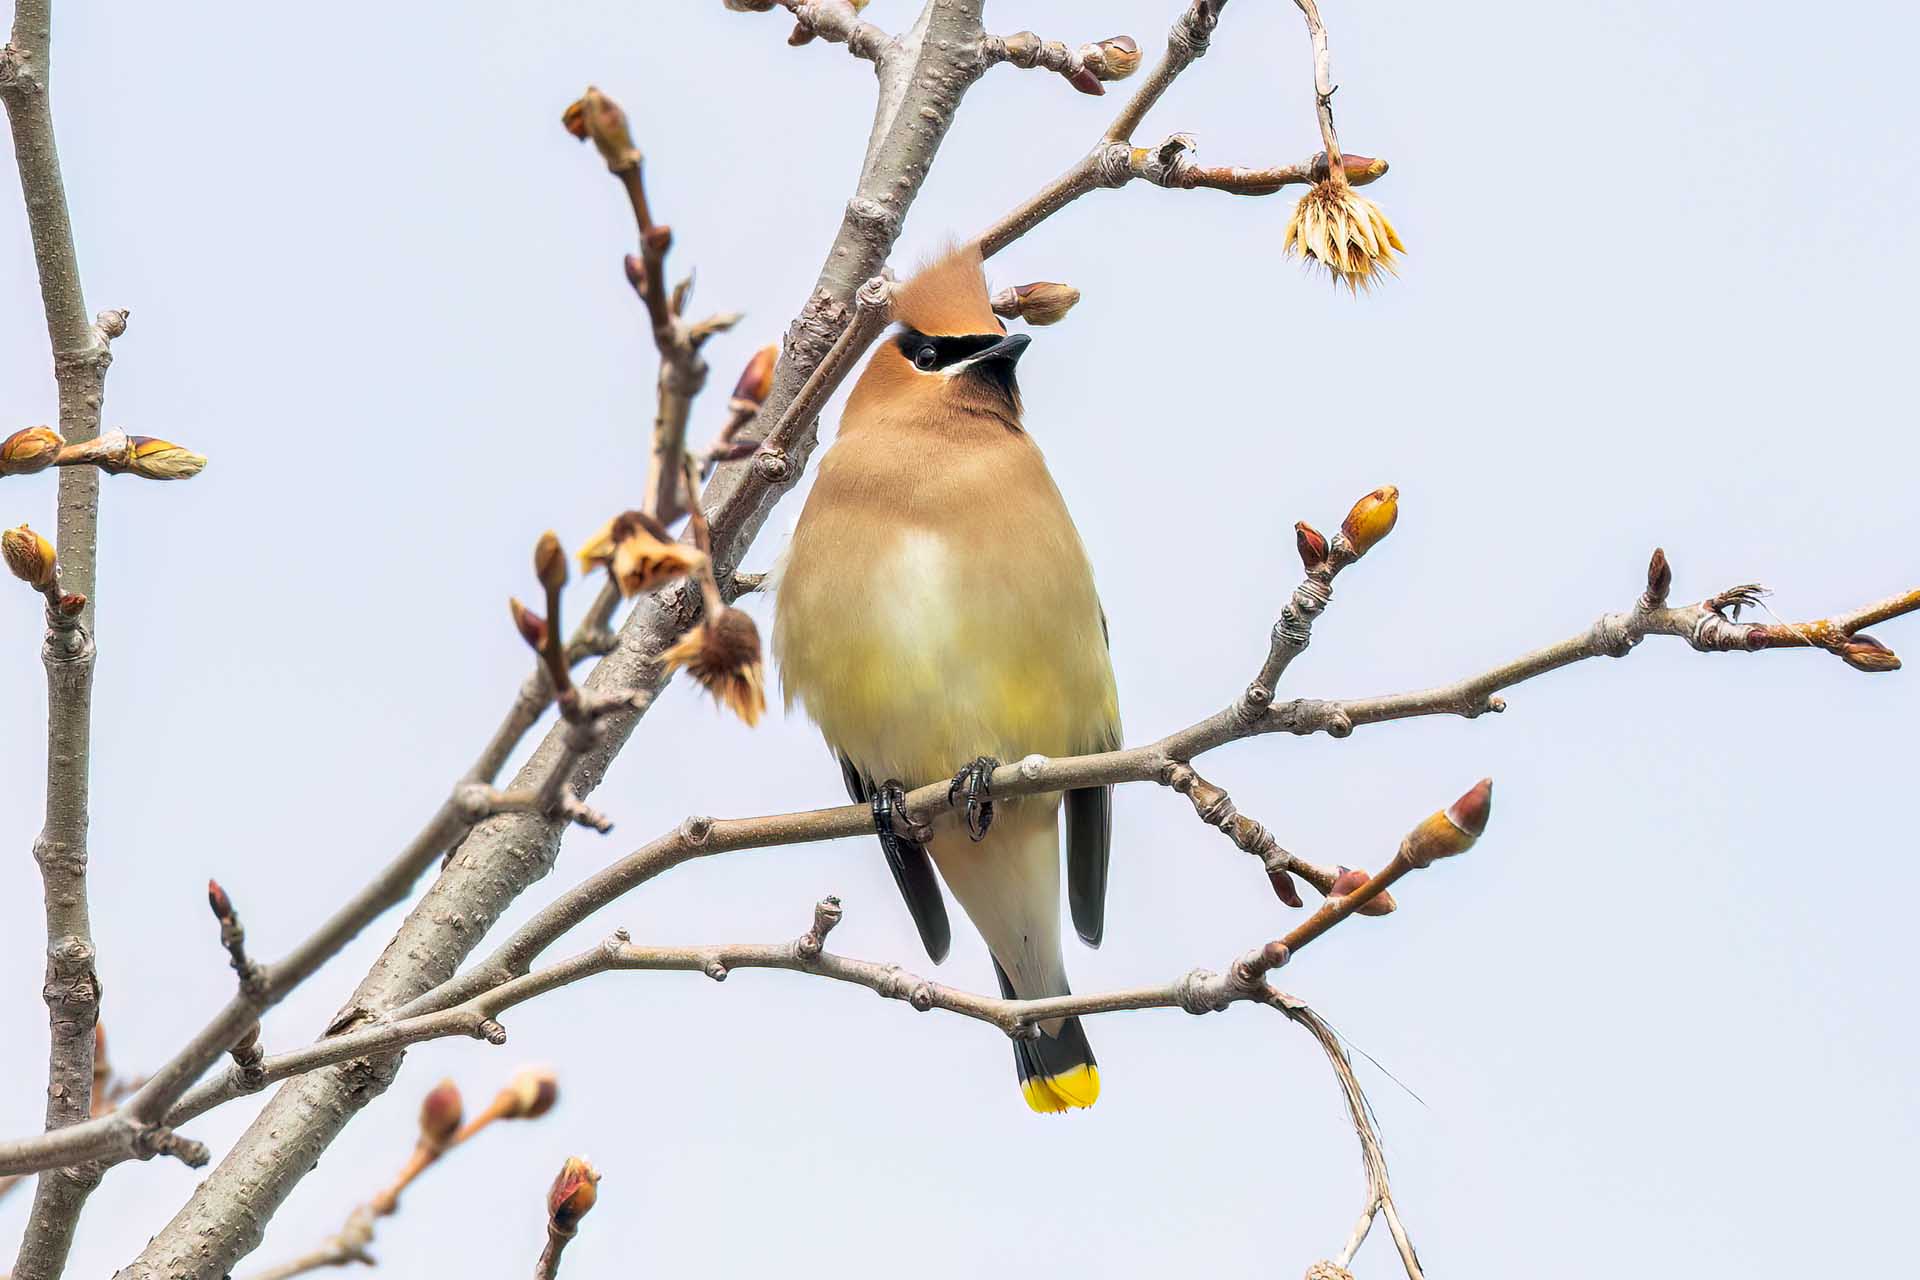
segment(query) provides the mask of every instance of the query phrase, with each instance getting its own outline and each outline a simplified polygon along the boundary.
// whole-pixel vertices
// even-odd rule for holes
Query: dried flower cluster
[[[704,553],[676,540],[658,520],[644,511],[628,510],[608,521],[579,548],[578,559],[583,571],[605,566],[624,597],[648,593],[687,576],[706,562]]]
[[[1397,274],[1392,254],[1406,250],[1395,229],[1375,202],[1358,192],[1340,175],[1319,182],[1298,201],[1284,233],[1283,252],[1299,254],[1353,292],[1369,289],[1388,275]]]

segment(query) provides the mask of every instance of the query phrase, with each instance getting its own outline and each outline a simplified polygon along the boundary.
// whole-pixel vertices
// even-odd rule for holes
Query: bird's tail
[[[1054,1113],[1092,1106],[1098,1097],[1100,1088],[1097,1064],[1079,1017],[1070,1017],[1039,1028],[1033,1038],[1013,1040],[1018,1082],[1028,1106],[1037,1113]],[[1039,998],[1070,994],[1064,981],[1056,984],[1060,990],[1018,994],[996,959],[994,968],[1004,998]]]

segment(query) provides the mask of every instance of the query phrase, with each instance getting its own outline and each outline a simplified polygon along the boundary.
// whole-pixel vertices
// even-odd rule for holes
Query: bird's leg
[[[905,790],[898,780],[890,779],[877,785],[870,802],[873,823],[876,833],[888,856],[897,861],[904,859],[899,846],[903,841],[917,844],[925,841],[924,829],[917,826],[905,808]],[[896,818],[907,827],[907,835],[901,835],[895,828]]]
[[[1000,766],[1001,761],[989,756],[980,756],[955,775],[949,789],[948,803],[951,808],[964,797],[964,811],[966,824],[971,841],[980,842],[988,832],[994,818],[994,807],[990,797],[992,772]]]

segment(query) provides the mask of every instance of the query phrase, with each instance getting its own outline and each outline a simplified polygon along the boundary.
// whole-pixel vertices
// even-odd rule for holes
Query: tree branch
[[[34,845],[45,897],[47,962],[44,992],[51,1029],[45,1125],[49,1132],[87,1120],[91,1112],[94,1028],[100,1002],[86,885],[92,688],[95,652],[93,637],[99,473],[89,466],[62,469],[58,487],[57,547],[62,591],[84,602],[78,617],[59,621],[51,608],[42,657],[49,685],[46,821]],[[51,0],[17,0],[11,39],[0,53],[0,97],[8,115],[52,353],[59,405],[59,434],[70,444],[84,444],[98,437],[110,340],[125,328],[125,312],[109,312],[89,323],[52,121],[50,103]],[[12,1273],[19,1280],[47,1280],[63,1271],[77,1219],[99,1174],[76,1169],[39,1178],[29,1225]]]
[[[876,67],[880,88],[872,136],[856,189],[809,299],[789,329],[763,414],[777,422],[852,317],[854,292],[880,273],[965,92],[985,70],[980,0],[927,0],[912,28],[882,52]],[[258,1243],[264,1223],[357,1110],[386,1087],[399,1063],[387,1058],[346,1064],[300,1078],[267,1105],[229,1155],[120,1277],[218,1277]],[[506,813],[475,826],[354,994],[343,1023],[404,1003],[445,980],[509,903],[551,867],[565,822],[543,816]],[[758,532],[774,503],[801,472],[816,435],[811,420],[795,431],[788,477],[776,483],[751,464],[725,464],[716,471],[707,493],[718,582],[731,585],[740,555]],[[682,587],[640,601],[621,629],[621,641],[586,680],[585,690],[657,691],[665,675],[660,659],[696,616],[697,594]],[[559,732],[550,732],[509,788],[539,787],[555,770],[569,771],[574,795],[588,796],[639,720],[638,710],[608,718],[603,740],[575,765]]]

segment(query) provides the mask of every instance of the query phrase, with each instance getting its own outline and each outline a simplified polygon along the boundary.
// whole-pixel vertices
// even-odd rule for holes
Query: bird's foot
[[[991,775],[1002,763],[991,756],[981,756],[957,773],[949,787],[948,804],[952,807],[964,800],[964,816],[970,839],[975,842],[982,840],[990,829],[994,816],[994,806],[991,798]]]
[[[923,844],[928,834],[924,826],[914,822],[905,805],[905,792],[899,780],[890,779],[881,783],[875,788],[870,805],[875,832],[890,857],[900,858],[899,845],[903,843]],[[904,833],[896,827],[896,821],[905,829]]]

